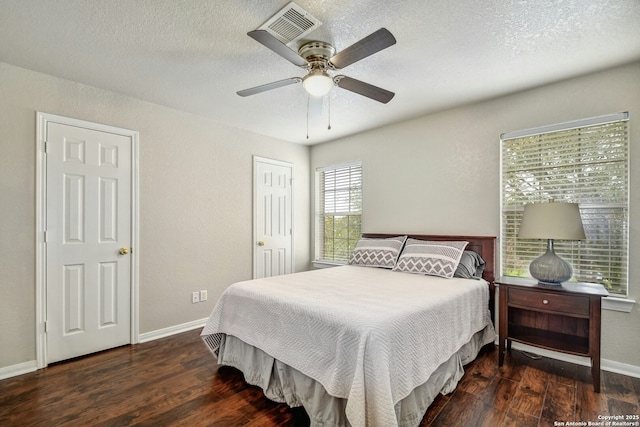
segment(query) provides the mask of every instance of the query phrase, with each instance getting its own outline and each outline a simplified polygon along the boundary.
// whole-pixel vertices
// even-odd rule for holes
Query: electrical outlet
[[[192,303],[196,303],[200,302],[200,293],[196,291],[192,293]]]
[[[207,299],[207,290],[201,290],[200,293],[200,301],[206,301]]]

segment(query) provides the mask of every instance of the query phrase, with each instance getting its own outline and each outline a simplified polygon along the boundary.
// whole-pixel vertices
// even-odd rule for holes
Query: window
[[[501,223],[502,271],[505,276],[528,276],[528,266],[531,260],[546,252],[546,241],[517,239],[524,204],[554,201],[579,203],[586,236],[584,241],[554,241],[557,253],[571,264],[574,270],[574,278],[580,281],[604,284],[611,294],[627,296],[628,274],[628,199],[629,189],[628,166],[628,112],[608,116],[506,134],[501,137],[502,165],[502,218]]]
[[[361,235],[362,191],[362,169],[361,162],[317,169],[316,174],[317,199],[316,204],[316,261],[326,261],[334,263],[346,263],[357,242]]]

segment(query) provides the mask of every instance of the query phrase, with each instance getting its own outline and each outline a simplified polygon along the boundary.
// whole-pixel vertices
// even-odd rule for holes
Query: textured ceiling
[[[297,4],[324,23],[306,39],[329,41],[339,51],[384,26],[397,38],[397,44],[342,70],[340,73],[396,92],[395,98],[385,105],[335,87],[330,94],[331,130],[327,130],[327,100],[321,114],[312,115],[307,136],[307,97],[301,85],[293,85],[245,98],[238,97],[235,91],[291,77],[302,76],[306,73],[247,36],[247,32],[258,28],[289,1],[279,0],[0,0],[0,61],[200,115],[228,125],[292,142],[314,144],[462,104],[502,95],[640,59],[640,0],[476,0],[454,1],[396,0],[296,0]]]

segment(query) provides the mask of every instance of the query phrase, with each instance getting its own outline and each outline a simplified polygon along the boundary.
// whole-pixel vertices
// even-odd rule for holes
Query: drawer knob
[[[544,303],[545,305],[549,303],[550,302],[546,299],[544,299],[543,301],[543,305]]]

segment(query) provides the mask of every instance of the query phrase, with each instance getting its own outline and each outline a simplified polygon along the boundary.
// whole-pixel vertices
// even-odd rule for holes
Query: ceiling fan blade
[[[397,39],[385,28],[382,28],[348,47],[332,57],[329,62],[336,68],[339,69],[343,68],[369,56],[395,44]]]
[[[295,65],[302,67],[308,66],[307,60],[300,56],[265,30],[255,30],[248,33],[248,35],[271,50],[289,61]]]
[[[342,75],[337,75],[334,79],[335,84],[341,88],[345,89],[385,104],[389,102],[394,97],[394,93],[381,88],[355,79]]]
[[[238,95],[244,97],[253,95],[293,84],[299,83],[303,79],[296,77],[292,78],[286,79],[270,83],[247,89],[243,90],[237,92]]]

